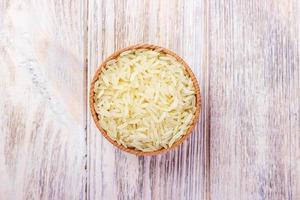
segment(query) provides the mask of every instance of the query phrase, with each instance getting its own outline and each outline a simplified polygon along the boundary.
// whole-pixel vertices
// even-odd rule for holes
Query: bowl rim
[[[191,134],[193,130],[199,119],[200,114],[201,110],[201,95],[200,90],[197,79],[191,69],[185,61],[179,56],[174,52],[168,49],[152,44],[136,44],[120,49],[116,51],[104,60],[100,65],[95,72],[92,80],[90,84],[89,97],[89,105],[93,120],[96,126],[103,136],[112,144],[119,149],[126,152],[139,156],[148,156],[161,154],[171,150],[177,147],[185,141]],[[123,145],[119,144],[111,138],[108,135],[104,129],[103,130],[98,121],[98,117],[94,107],[94,85],[103,69],[106,67],[106,63],[111,60],[118,57],[122,52],[130,50],[134,50],[135,49],[149,49],[168,54],[176,58],[177,61],[183,65],[186,71],[191,77],[196,94],[196,110],[194,115],[193,120],[185,134],[170,147],[166,149],[162,148],[158,150],[149,152],[143,152],[139,150],[131,148],[127,148]]]

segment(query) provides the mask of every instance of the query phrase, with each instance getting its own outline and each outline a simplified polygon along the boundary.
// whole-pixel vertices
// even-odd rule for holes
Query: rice
[[[107,132],[108,136],[119,144],[129,148],[133,148],[145,152],[149,152],[165,148],[169,148],[186,133],[192,122],[196,108],[195,104],[196,100],[195,88],[191,79],[181,63],[178,62],[173,56],[151,50],[143,49],[124,51],[120,56],[107,62],[105,67],[100,74],[98,79],[95,83],[94,92],[94,104],[95,110],[98,116],[100,126]]]

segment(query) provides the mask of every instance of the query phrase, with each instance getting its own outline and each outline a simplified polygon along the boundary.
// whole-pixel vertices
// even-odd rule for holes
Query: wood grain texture
[[[188,1],[178,0],[174,1],[158,0],[149,1],[143,0],[110,1],[106,0],[101,1],[89,0],[89,16],[88,21],[89,31],[88,64],[89,68],[88,77],[89,83],[95,71],[102,61],[116,50],[137,43],[153,43],[171,49],[183,57],[190,65],[198,79],[200,86],[206,85],[206,66],[203,66],[206,46],[204,41],[205,13],[205,4],[200,1]],[[194,132],[188,140],[177,149],[163,155],[150,157],[138,157],[120,151],[107,142],[96,129],[89,115],[88,122],[88,191],[89,199],[205,199],[206,182],[205,171],[205,125],[203,121],[199,122]],[[201,87],[203,106],[205,106],[206,89]]]
[[[81,19],[86,17],[86,4],[80,0],[52,1],[47,0],[37,1],[0,1],[0,117],[0,199],[83,199],[87,196],[85,192],[86,180],[86,172],[85,167],[86,163],[85,120],[85,75],[84,56],[85,24]]]
[[[74,0],[0,0],[0,194],[0,199],[144,199],[189,199],[236,200],[245,199],[296,200],[300,199],[300,20],[300,2],[296,0],[212,0],[208,1],[186,0],[90,0],[86,1]],[[184,58],[191,67],[200,84],[202,97],[202,113],[199,122],[190,138],[177,149],[162,155],[149,157],[137,157],[120,151],[105,140],[97,130],[88,111],[87,90],[96,69],[102,61],[116,50],[137,43],[151,43],[171,49]]]
[[[293,199],[300,199],[300,79],[299,27],[300,11],[299,0],[278,1],[262,1],[258,0],[244,1],[234,0],[230,1],[212,0],[209,4],[209,71],[210,125],[210,193],[211,199],[268,199],[272,200]]]

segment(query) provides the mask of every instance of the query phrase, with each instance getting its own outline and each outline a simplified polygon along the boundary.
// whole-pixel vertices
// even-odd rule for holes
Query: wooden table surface
[[[0,0],[0,200],[36,199],[97,199],[112,200],[117,199],[140,200],[197,200],[201,199],[224,200],[264,199],[277,200],[300,200],[300,0],[107,0]],[[150,157],[139,157],[118,151],[99,134],[92,120],[88,107],[87,93],[92,76],[100,62],[116,50],[137,43],[152,43],[174,50],[188,62],[198,79],[201,89],[203,107],[201,117],[191,137],[177,149],[162,155]]]

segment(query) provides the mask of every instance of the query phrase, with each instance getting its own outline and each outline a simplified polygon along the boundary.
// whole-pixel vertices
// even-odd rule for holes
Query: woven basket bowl
[[[90,91],[89,96],[89,100],[90,110],[94,121],[97,127],[104,137],[112,144],[118,148],[124,151],[138,156],[155,155],[171,150],[179,145],[190,135],[198,120],[201,109],[201,98],[199,86],[196,78],[192,71],[185,61],[175,53],[167,49],[155,45],[145,44],[139,44],[131,46],[121,49],[115,52],[110,56],[102,62],[102,63],[95,73],[91,83]],[[111,60],[116,58],[123,52],[129,50],[133,50],[136,49],[147,49],[165,53],[170,55],[176,58],[178,62],[182,64],[187,72],[190,76],[192,80],[196,93],[196,110],[191,124],[185,134],[170,147],[166,149],[164,148],[155,151],[149,152],[144,152],[131,148],[127,148],[124,146],[119,144],[108,136],[107,132],[100,126],[98,117],[94,107],[94,87],[95,83],[103,69],[106,67],[106,63]]]

